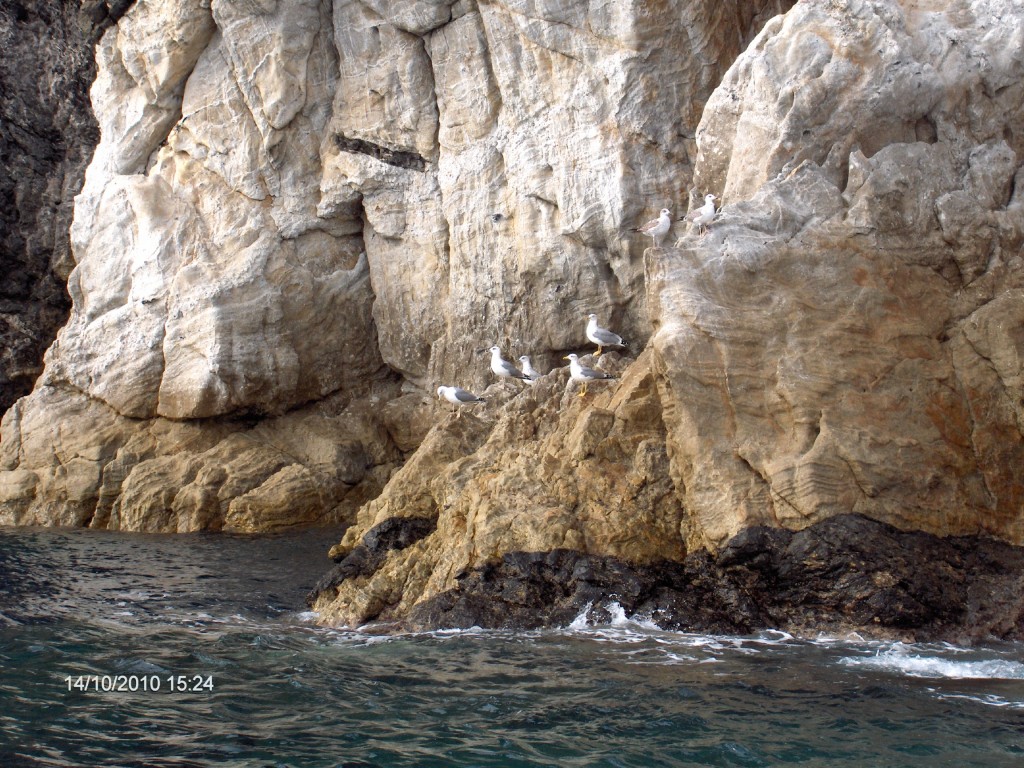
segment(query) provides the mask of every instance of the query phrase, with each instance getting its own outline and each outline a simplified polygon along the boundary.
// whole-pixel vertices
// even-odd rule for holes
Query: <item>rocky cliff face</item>
[[[424,396],[439,380],[484,387],[489,375],[480,350],[494,343],[529,348],[543,366],[577,345],[582,310],[602,311],[641,345],[649,330],[643,288],[642,244],[621,230],[647,214],[647,198],[676,207],[685,198],[701,106],[747,40],[779,6],[682,2],[666,16],[645,7],[602,8],[461,3],[376,4],[291,1],[253,7],[183,0],[171,3],[138,3],[99,40],[92,102],[103,134],[77,201],[71,234],[76,264],[68,282],[73,313],[48,355],[37,391],[10,410],[3,426],[1,492],[5,522],[74,524],[152,530],[255,529],[335,518],[373,493],[421,438],[435,413]],[[336,445],[298,449],[266,434],[306,433],[314,422]],[[254,453],[246,461],[228,462],[241,439]]]
[[[73,212],[73,197],[81,188],[86,165],[100,134],[88,104],[88,89],[96,74],[91,44],[126,10],[127,2],[108,4],[92,0],[82,3],[70,0],[35,0],[31,2],[4,2],[0,13],[0,191],[0,414],[31,390],[42,369],[43,353],[67,318],[70,304],[64,285],[73,266],[68,233]]]
[[[402,620],[437,623],[493,588],[497,563],[523,573],[525,553],[560,552],[560,567],[592,557],[655,573],[705,552],[725,552],[744,530],[815,529],[844,512],[932,535],[984,535],[1024,544],[1024,384],[1024,170],[1024,15],[1012,0],[967,0],[935,7],[923,2],[721,3],[318,2],[293,0],[251,6],[180,0],[137,4],[99,41],[93,103],[103,134],[74,210],[71,318],[53,346],[37,389],[6,414],[0,445],[0,521],[155,530],[252,530],[356,516],[314,601],[327,621]],[[591,311],[631,343],[600,359],[620,380],[593,384],[583,399],[560,367],[531,387],[493,383],[484,350],[497,343],[510,358],[528,352],[544,372],[587,345],[582,330]],[[678,214],[708,191],[724,199],[724,209],[706,237],[676,225],[673,247],[656,248],[628,230],[666,206]],[[429,397],[441,382],[489,390],[483,410],[456,418]],[[1016,632],[1020,613],[989,622]]]
[[[892,3],[814,3],[772,20],[730,70],[709,101],[698,129],[697,184],[722,195],[727,204],[709,236],[684,236],[673,249],[647,251],[645,283],[652,337],[645,353],[627,367],[621,383],[583,408],[567,402],[559,379],[547,401],[540,386],[516,398],[476,440],[465,440],[466,426],[440,427],[382,497],[367,505],[334,553],[340,567],[315,593],[314,606],[338,622],[502,623],[503,616],[540,616],[560,604],[559,621],[610,594],[647,595],[631,604],[673,624],[715,629],[747,611],[792,626],[836,619],[875,631],[881,626],[930,636],[936,629],[927,595],[911,587],[896,597],[893,586],[913,584],[912,572],[945,558],[950,574],[965,566],[920,545],[920,559],[880,573],[838,537],[820,565],[825,573],[840,574],[850,562],[869,588],[857,599],[876,608],[868,617],[806,580],[808,615],[784,616],[772,607],[772,588],[794,572],[764,543],[770,578],[739,578],[726,563],[714,573],[690,565],[671,589],[698,594],[718,583],[719,599],[703,604],[708,615],[656,595],[666,570],[592,575],[594,552],[633,565],[693,562],[679,553],[728,550],[733,537],[758,526],[819,531],[835,515],[850,512],[935,536],[980,535],[1022,543],[1022,244],[1024,216],[1021,57],[1012,42],[1024,19],[992,5],[963,6],[956,13]],[[385,521],[420,516],[437,520],[429,536],[382,554],[372,567],[348,572],[349,559]],[[991,593],[992,632],[1021,633],[1021,607],[1013,595],[1020,566],[1011,566],[1009,581]],[[906,543],[885,528],[870,533],[877,559],[898,559]],[[522,559],[558,550],[557,563]],[[745,611],[722,593],[749,596]],[[975,621],[957,608],[954,623]]]

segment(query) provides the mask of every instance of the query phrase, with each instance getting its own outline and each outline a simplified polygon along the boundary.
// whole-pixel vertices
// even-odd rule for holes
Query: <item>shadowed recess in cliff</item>
[[[97,75],[91,45],[132,3],[85,2],[80,13],[77,2],[36,1],[0,3],[0,41],[4,52],[0,59],[0,275],[0,415],[31,390],[43,367],[43,354],[68,316],[70,301],[64,285],[73,265],[68,232],[72,218],[73,197],[81,190],[85,168],[101,135],[89,103],[89,88]],[[95,9],[99,15],[92,17],[86,9]]]
[[[107,28],[117,23],[131,8],[135,4],[135,0],[83,0],[79,14],[79,24],[84,33],[86,33],[92,43],[97,42]]]
[[[375,143],[361,139],[348,137],[340,133],[334,135],[335,146],[342,151],[367,155],[383,163],[397,167],[422,172],[426,170],[428,160],[414,152],[391,149]]]

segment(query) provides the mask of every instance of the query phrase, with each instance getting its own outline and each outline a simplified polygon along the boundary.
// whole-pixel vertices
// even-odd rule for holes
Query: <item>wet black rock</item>
[[[704,551],[691,554],[682,562],[635,565],[564,549],[543,553],[512,552],[498,561],[460,575],[457,587],[415,608],[402,624],[409,629],[476,626],[528,628],[566,625],[586,609],[593,621],[607,621],[620,607],[628,616],[642,616],[667,629],[719,633],[745,633],[771,628],[806,634],[856,631],[869,636],[968,642],[990,638],[1024,638],[1024,550],[984,537],[941,538],[929,534],[903,531],[856,515],[842,515],[797,532],[774,528],[751,528],[738,535],[715,557]]]

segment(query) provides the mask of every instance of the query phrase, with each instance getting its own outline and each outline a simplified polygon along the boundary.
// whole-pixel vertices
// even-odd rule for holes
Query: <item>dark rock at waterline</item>
[[[614,603],[628,615],[647,617],[665,629],[738,634],[772,627],[802,633],[825,631],[855,631],[874,636],[965,642],[990,638],[1024,638],[1024,550],[984,537],[943,538],[918,532],[906,532],[854,514],[834,517],[799,532],[763,527],[751,528],[734,537],[716,557],[704,551],[692,553],[684,561],[637,565],[569,550],[535,553],[517,552],[460,576],[458,587],[415,607],[402,623],[407,629],[473,626],[529,628],[567,624],[589,606],[591,619],[608,620]]]

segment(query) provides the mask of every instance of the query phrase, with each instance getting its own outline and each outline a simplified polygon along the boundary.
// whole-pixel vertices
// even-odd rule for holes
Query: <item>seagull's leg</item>
[[[582,386],[581,390],[578,396],[580,397],[584,397],[586,395],[588,382],[584,382]]]
[[[596,352],[594,356],[596,357],[600,357],[602,353],[602,346],[600,343]]]

